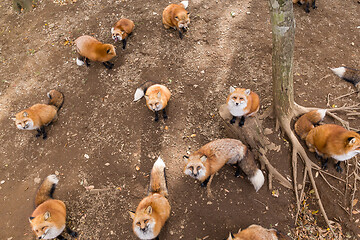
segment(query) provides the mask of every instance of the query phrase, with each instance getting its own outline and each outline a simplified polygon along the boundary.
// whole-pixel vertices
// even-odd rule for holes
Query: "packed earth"
[[[154,162],[160,156],[165,162],[171,209],[170,217],[159,235],[159,239],[226,239],[229,233],[256,224],[269,228],[273,227],[292,238],[309,239],[331,238],[310,185],[305,185],[306,198],[296,225],[296,202],[294,192],[273,181],[273,189],[269,190],[267,181],[257,193],[246,177],[235,178],[232,166],[226,166],[213,178],[212,186],[213,198],[209,198],[198,182],[183,173],[184,164],[183,155],[187,155],[212,140],[234,137],[219,115],[219,106],[225,103],[230,86],[249,88],[260,96],[260,115],[272,105],[272,79],[271,72],[272,37],[268,1],[260,0],[190,0],[188,9],[191,21],[189,28],[181,41],[176,30],[163,28],[162,12],[170,1],[118,0],[36,1],[32,10],[18,13],[12,9],[12,1],[5,0],[0,3],[0,201],[1,228],[0,239],[17,240],[34,238],[28,219],[34,209],[34,198],[41,181],[50,174],[58,175],[59,183],[54,196],[66,202],[69,224],[79,235],[76,239],[137,239],[132,231],[132,220],[127,210],[135,210],[142,198],[146,196],[149,184],[149,173]],[[295,101],[303,106],[325,108],[333,108],[358,104],[359,98],[353,86],[334,75],[329,68],[344,66],[360,69],[360,5],[358,0],[318,0],[316,8],[307,13],[294,3],[296,26],[294,58],[294,83]],[[336,177],[316,175],[316,181],[324,207],[337,232],[342,239],[360,239],[360,192],[354,192],[354,180],[349,174],[358,167],[356,156],[347,163],[342,174],[336,172],[331,160],[327,172]],[[35,131],[19,131],[10,117],[36,103],[47,103],[47,91],[54,88],[64,93],[65,101],[59,112],[59,120],[48,127],[48,139],[35,138]],[[82,35],[90,35],[103,42],[115,44],[117,56],[111,61],[114,65],[111,71],[98,62],[91,62],[89,67],[76,65],[75,39]],[[133,103],[135,89],[148,80],[160,83],[168,87],[172,94],[167,110],[168,119],[155,122],[153,113],[146,107],[144,99]],[[262,122],[274,147],[267,156],[273,166],[288,179],[292,179],[290,144],[284,135],[275,128],[275,119],[271,115]],[[135,28],[124,51],[120,42],[114,43],[109,29],[122,17],[134,20]],[[353,114],[342,112],[336,114],[349,122],[351,128],[360,130],[358,114],[355,110]],[[340,124],[327,116],[324,122]],[[320,165],[314,154],[308,153],[312,160]]]

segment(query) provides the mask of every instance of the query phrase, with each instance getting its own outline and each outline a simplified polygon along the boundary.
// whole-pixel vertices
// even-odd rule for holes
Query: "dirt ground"
[[[215,139],[231,137],[233,133],[226,131],[217,109],[224,103],[230,86],[239,86],[249,88],[258,93],[261,99],[261,113],[270,106],[272,99],[271,74],[271,57],[272,45],[268,1],[260,0],[190,1],[191,23],[189,31],[181,41],[174,30],[164,30],[160,16],[169,1],[121,0],[79,0],[71,4],[59,4],[66,1],[39,1],[34,10],[26,13],[16,14],[12,11],[10,0],[0,2],[0,127],[0,182],[0,214],[3,218],[0,239],[15,240],[33,238],[28,219],[34,208],[33,202],[40,180],[52,173],[59,174],[60,181],[54,196],[66,202],[71,226],[81,235],[77,239],[135,239],[128,210],[134,210],[146,193],[149,182],[149,172],[158,155],[163,158],[167,166],[169,200],[172,207],[171,216],[160,235],[160,239],[224,239],[232,232],[254,223],[267,227],[274,227],[286,234],[294,228],[294,193],[274,182],[274,189],[279,190],[279,198],[273,197],[266,184],[256,193],[246,178],[236,179],[232,167],[224,167],[214,179],[212,186],[215,199],[208,199],[201,185],[182,173],[184,163],[182,156]],[[304,106],[327,107],[328,97],[330,106],[352,105],[360,100],[355,94],[339,99],[335,98],[355,90],[352,86],[333,75],[329,68],[343,65],[360,68],[360,5],[357,1],[319,0],[317,9],[306,14],[301,7],[295,6],[296,32],[294,66],[295,101]],[[110,32],[111,25],[123,17],[132,19],[136,26],[125,51],[117,44],[117,57],[112,60],[116,67],[109,71],[100,63],[92,62],[90,68],[75,65],[76,52],[72,42],[80,35],[91,35],[106,43],[113,43]],[[35,139],[35,132],[17,130],[10,116],[38,102],[46,102],[46,91],[55,88],[65,93],[65,102],[59,114],[59,121],[48,127],[48,140]],[[344,210],[350,207],[349,197],[331,189],[319,176],[317,182],[329,219],[340,223],[344,232],[353,240],[360,234],[359,213],[351,218]],[[168,109],[168,121],[153,122],[153,113],[146,108],[144,98],[139,102],[132,102],[135,89],[147,80],[163,83],[171,90],[172,96]],[[268,118],[264,126],[273,130],[269,137],[282,150],[270,152],[269,158],[282,174],[292,179],[289,145],[275,128],[274,119]],[[328,181],[342,192],[345,192],[345,182],[330,177]],[[340,115],[350,122],[351,127],[358,128],[359,118]],[[328,172],[345,181],[345,174],[337,173],[330,164]],[[315,213],[318,224],[326,228],[320,213]],[[312,208],[315,212],[318,208],[315,203]],[[95,190],[87,190],[93,186]]]

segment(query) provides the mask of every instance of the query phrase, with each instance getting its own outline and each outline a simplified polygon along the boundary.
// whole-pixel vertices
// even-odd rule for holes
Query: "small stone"
[[[212,203],[213,202],[209,201],[208,200],[207,205],[212,205]]]
[[[5,182],[5,180],[2,180],[0,183],[0,184],[4,184]]]
[[[55,171],[55,175],[57,175],[58,177],[59,173],[58,171],[57,171]]]
[[[141,169],[139,168],[141,167],[137,166],[134,168],[138,171]]]
[[[88,154],[84,154],[84,157],[87,159],[89,159],[89,155]]]
[[[34,179],[35,184],[39,184],[41,182],[41,178],[38,178],[38,177]]]
[[[105,166],[109,166],[111,164],[109,163],[105,163]]]

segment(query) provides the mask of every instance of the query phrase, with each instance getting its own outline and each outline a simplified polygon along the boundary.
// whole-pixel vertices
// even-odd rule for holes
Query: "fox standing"
[[[262,186],[264,182],[264,176],[261,170],[257,166],[252,154],[241,141],[233,139],[220,139],[211,142],[203,146],[198,150],[191,154],[186,160],[186,165],[184,171],[184,173],[202,182],[202,187],[206,186],[211,176],[221,169],[226,164],[236,165],[237,169],[235,176],[240,176],[240,169],[248,176],[256,191],[258,191]]]
[[[331,157],[338,161],[335,165],[336,171],[340,172],[343,170],[340,166],[341,161],[345,161],[350,159],[359,153],[360,153],[360,134],[356,132],[347,130],[340,126],[333,124],[326,124],[315,127],[310,124],[314,124],[322,120],[325,114],[325,110],[316,110],[305,114],[295,123],[295,131],[301,138],[305,140],[310,152],[316,152],[316,156],[321,159],[323,169],[327,167],[328,158]]]
[[[118,40],[123,42],[123,49],[125,49],[127,41],[128,36],[131,34],[135,26],[133,21],[123,18],[116,22],[111,29],[112,38],[117,42]]]
[[[17,113],[13,119],[18,129],[25,130],[37,130],[36,138],[43,135],[43,139],[47,139],[47,134],[45,130],[45,126],[49,125],[51,123],[56,121],[58,116],[57,113],[61,107],[64,101],[64,97],[62,93],[56,90],[52,90],[47,93],[49,100],[48,104],[36,104],[27,109]]]
[[[168,117],[165,109],[171,96],[171,94],[169,90],[166,86],[158,84],[154,84],[150,81],[144,84],[136,90],[134,97],[134,101],[139,101],[137,100],[141,99],[144,95],[146,100],[146,104],[150,110],[154,111],[155,115],[155,121],[159,121],[158,113],[161,109],[162,110],[164,119],[167,119]]]
[[[79,37],[75,40],[76,48],[77,46],[78,57],[76,61],[77,65],[80,66],[84,65],[89,66],[88,60],[97,61],[102,62],[104,66],[108,69],[112,69],[114,65],[113,63],[109,62],[112,58],[116,56],[116,52],[114,46],[110,44],[104,44],[99,41],[93,37],[85,35]]]
[[[259,96],[255,93],[250,90],[250,89],[230,87],[230,94],[228,95],[226,103],[230,112],[233,117],[230,121],[231,125],[235,123],[237,117],[239,117],[240,118],[239,125],[241,127],[244,125],[245,121],[245,117],[247,117],[255,115],[258,111],[260,107],[260,103]]]
[[[190,13],[186,11],[186,9],[189,3],[188,1],[183,1],[179,4],[171,4],[164,9],[162,19],[164,26],[166,29],[173,28],[179,32],[179,36],[182,40],[183,36],[183,32],[181,31],[186,31],[188,30],[188,26],[190,23],[190,19],[189,17]]]
[[[53,199],[53,194],[58,183],[57,175],[49,175],[43,182],[37,192],[35,200],[35,204],[36,208],[29,219],[32,229],[38,239],[52,239],[57,238],[60,240],[65,240],[65,238],[61,236],[61,234],[65,228],[68,233],[73,237],[77,237],[77,233],[71,230],[66,225],[66,208],[65,203],[59,200]]]
[[[261,226],[254,224],[243,230],[240,229],[238,233],[233,235],[231,232],[227,240],[283,240],[288,239],[285,236],[280,233],[275,229],[268,229],[264,228]]]
[[[165,168],[165,164],[161,158],[159,157],[153,166],[150,177],[150,181],[149,192],[148,196],[143,199],[139,204],[135,212],[128,211],[130,215],[133,220],[133,230],[137,237],[141,239],[159,239],[158,236],[162,228],[170,215],[170,205],[166,197],[168,196],[168,191],[166,183]]]

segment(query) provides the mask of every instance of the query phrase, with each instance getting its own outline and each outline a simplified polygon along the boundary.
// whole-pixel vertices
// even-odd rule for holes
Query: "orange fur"
[[[360,136],[357,132],[347,130],[340,126],[332,124],[325,124],[314,128],[310,131],[306,137],[306,143],[309,148],[310,152],[316,152],[320,155],[326,158],[331,157],[337,159],[335,160],[344,161],[349,159],[353,156],[360,152]],[[343,157],[345,159],[340,159],[338,157],[346,154],[351,154]]]
[[[113,45],[109,44],[104,44],[99,41],[93,37],[85,35],[78,37],[75,41],[75,43],[77,47],[77,51],[79,55],[87,58],[93,61],[105,62],[109,61],[114,57],[116,56],[115,48]]]
[[[295,123],[294,129],[298,136],[300,136],[301,139],[305,139],[310,130],[314,128],[314,125],[320,123],[318,122],[322,121],[325,115],[326,111],[324,110],[313,110],[301,116]]]
[[[165,108],[166,107],[171,96],[171,94],[168,88],[164,86],[159,84],[155,84],[147,88],[145,95],[146,100],[146,104],[150,110],[155,111],[159,111]],[[159,106],[160,103],[162,107],[157,107]]]
[[[121,19],[113,25],[113,32],[112,34],[113,38],[117,36],[121,36],[122,39],[126,39],[130,33],[132,33],[133,30],[135,26],[133,21],[123,18],[125,19]]]
[[[159,158],[155,163],[152,169],[151,174],[150,180],[149,195],[142,200],[139,204],[135,212],[128,211],[130,215],[133,220],[133,225],[132,223],[134,233],[141,239],[155,239],[159,234],[162,228],[169,217],[171,208],[169,203],[166,197],[168,194],[166,183],[165,174],[165,165],[163,161]]]
[[[165,8],[163,12],[162,19],[163,24],[166,29],[173,28],[176,30],[179,30],[180,36],[181,39],[182,37],[181,29],[186,30],[184,31],[188,30],[188,26],[190,23],[189,13],[185,10],[184,6],[181,2],[180,4],[171,4]]]
[[[261,226],[253,224],[247,228],[241,231],[241,228],[238,233],[233,236],[230,234],[227,240],[279,240],[286,239],[284,236],[277,232],[277,230],[273,229],[268,229],[264,228]]]

